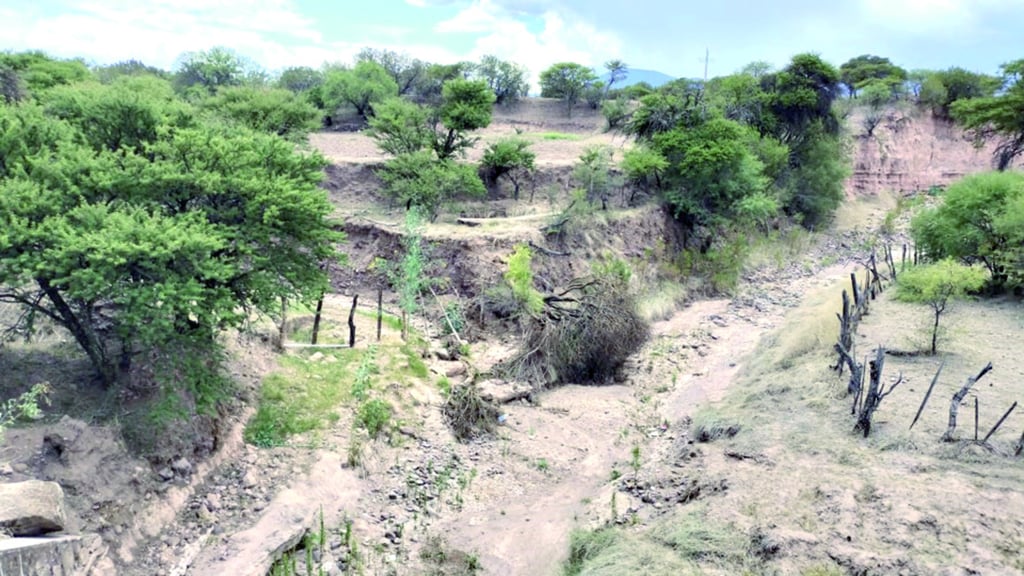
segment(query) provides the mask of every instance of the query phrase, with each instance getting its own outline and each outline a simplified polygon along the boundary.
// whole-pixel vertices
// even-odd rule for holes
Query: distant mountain
[[[642,82],[646,82],[655,88],[676,79],[666,74],[652,70],[630,68],[626,78],[615,83],[613,88],[621,88]],[[608,82],[609,74],[602,70],[597,72],[604,82]]]

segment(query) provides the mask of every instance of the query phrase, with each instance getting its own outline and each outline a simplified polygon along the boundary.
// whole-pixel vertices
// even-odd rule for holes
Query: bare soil
[[[485,574],[558,574],[567,555],[570,531],[613,523],[642,535],[700,502],[712,520],[744,533],[762,533],[776,548],[761,561],[783,573],[798,573],[817,562],[836,566],[842,574],[1019,573],[1024,534],[1021,461],[1004,454],[1021,425],[1019,410],[993,441],[994,453],[968,445],[937,443],[952,390],[990,359],[997,369],[979,388],[984,423],[990,423],[1020,394],[1024,365],[1018,350],[1024,319],[1019,301],[965,304],[951,314],[946,376],[912,435],[904,431],[936,364],[932,358],[906,357],[887,359],[887,374],[905,373],[903,387],[883,404],[872,440],[852,437],[841,383],[828,369],[832,310],[819,322],[822,301],[836,298],[885,209],[851,200],[858,223],[816,236],[805,252],[748,269],[734,297],[695,301],[652,325],[652,339],[628,363],[620,382],[598,387],[567,386],[502,406],[503,424],[492,437],[456,444],[440,415],[442,375],[456,384],[468,377],[465,363],[440,360],[425,344],[428,378],[386,383],[400,426],[390,441],[378,440],[365,447],[357,467],[346,462],[352,434],[352,410],[342,405],[333,426],[281,448],[257,449],[241,442],[241,428],[251,411],[240,411],[224,425],[215,456],[167,479],[145,462],[128,455],[115,431],[106,425],[58,417],[65,405],[56,407],[50,422],[10,431],[0,459],[4,481],[33,477],[56,479],[66,487],[75,530],[100,533],[111,550],[105,574],[258,574],[294,535],[314,526],[321,509],[334,550],[344,521],[350,521],[369,574],[423,574],[429,567],[420,554],[433,535],[443,537],[450,549],[477,556]],[[499,280],[505,258],[516,242],[531,241],[572,256],[537,255],[539,281],[557,285],[582,272],[605,250],[637,260],[672,236],[664,214],[652,208],[624,209],[622,201],[565,244],[550,244],[538,228],[565,205],[572,163],[589,144],[626,147],[622,138],[602,132],[599,115],[583,111],[568,120],[555,103],[541,101],[498,114],[468,158],[478,158],[487,142],[516,133],[532,141],[542,170],[530,199],[466,203],[427,229],[439,269],[463,296],[473,296]],[[348,225],[350,268],[332,271],[336,296],[327,299],[324,341],[343,342],[350,295],[370,306],[380,280],[369,271],[371,260],[397,252],[401,210],[382,201],[372,168],[385,159],[363,134],[322,133],[311,140],[331,161],[327,190]],[[850,194],[876,193],[894,186],[915,190],[946,182],[947,175],[897,162],[892,157],[921,154],[922,144],[891,145],[880,158],[862,140]],[[884,295],[862,325],[858,347],[913,348],[920,308],[897,304]],[[705,409],[729,414],[766,396],[779,398],[732,440],[701,444],[690,425]],[[247,399],[277,363],[265,336],[237,339],[232,371]],[[468,362],[482,371],[513,352],[516,338],[504,328],[495,325],[476,335]],[[949,137],[921,124],[919,138],[937,140],[930,162],[941,166],[953,153],[965,159],[957,174],[986,166],[961,136]],[[375,345],[373,319],[359,315],[357,349]],[[52,371],[51,362],[33,361],[39,377],[66,383],[82,376]],[[491,225],[470,228],[454,223],[457,215],[498,216]],[[332,352],[298,349],[289,352],[328,363]],[[55,455],[42,438],[57,433],[67,448]],[[382,348],[399,346],[397,334],[385,328]],[[417,319],[419,333],[431,337],[437,324]],[[699,566],[708,573],[724,573],[711,562]]]

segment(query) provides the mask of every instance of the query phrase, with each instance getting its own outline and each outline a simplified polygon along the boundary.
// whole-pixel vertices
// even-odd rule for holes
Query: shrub
[[[375,438],[380,436],[387,426],[391,418],[392,412],[392,407],[385,400],[379,399],[371,399],[361,405],[357,415],[357,421],[359,425],[363,427],[371,438]]]
[[[493,143],[485,150],[481,163],[481,173],[489,186],[494,186],[501,177],[506,177],[514,184],[514,199],[519,200],[521,182],[524,177],[534,170],[536,154],[529,150],[530,142],[517,138],[504,138]]]
[[[431,220],[435,219],[442,203],[447,200],[458,195],[481,197],[486,195],[486,191],[473,166],[449,160],[443,161],[437,160],[432,151],[422,150],[411,154],[403,154],[388,161],[382,170],[378,173],[385,186],[385,191],[393,198],[403,205],[421,207]]]
[[[504,364],[500,370],[516,378],[542,385],[561,383],[599,383],[608,380],[623,362],[646,341],[649,328],[638,312],[636,300],[621,277],[610,274],[574,280],[568,287],[546,298],[543,315],[536,316],[528,326],[520,353]]]
[[[519,305],[520,309],[530,315],[537,315],[542,311],[544,303],[541,294],[533,287],[533,275],[531,267],[532,252],[528,246],[519,243],[509,258],[508,269],[504,275],[504,279],[511,289],[512,293]]]

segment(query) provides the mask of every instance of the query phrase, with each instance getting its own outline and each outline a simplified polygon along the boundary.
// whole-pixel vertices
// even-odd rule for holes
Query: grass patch
[[[351,394],[347,385],[352,376],[352,365],[365,351],[348,349],[325,354],[319,361],[312,361],[306,353],[282,357],[280,364],[280,370],[265,377],[262,383],[257,411],[245,428],[244,437],[247,442],[263,447],[284,445],[290,436],[320,429],[338,420],[335,408]]]
[[[725,417],[719,410],[707,406],[699,408],[692,418],[691,429],[693,438],[699,442],[710,442],[720,438],[730,438],[734,436],[740,431],[741,427],[736,421]]]
[[[678,281],[661,281],[653,289],[638,300],[638,313],[646,322],[654,322],[669,319],[686,302],[688,295],[686,287]]]
[[[536,134],[541,140],[557,141],[561,140],[568,141],[577,141],[581,139],[580,135],[558,132],[544,132]]]
[[[570,535],[570,555],[563,567],[563,576],[619,576],[625,574],[694,574],[696,567],[680,559],[670,548],[635,536],[613,528],[604,528],[594,531],[577,530]]]
[[[384,312],[382,315],[382,324],[391,330],[398,332],[401,332],[402,324],[400,317]],[[373,311],[357,308],[356,313],[358,315],[376,320],[377,316],[376,311]]]

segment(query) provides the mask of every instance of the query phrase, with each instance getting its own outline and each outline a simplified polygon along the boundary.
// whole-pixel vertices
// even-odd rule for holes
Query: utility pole
[[[706,47],[706,52],[704,60],[704,81],[706,84],[708,77],[708,73],[709,53],[709,49],[710,48]]]

